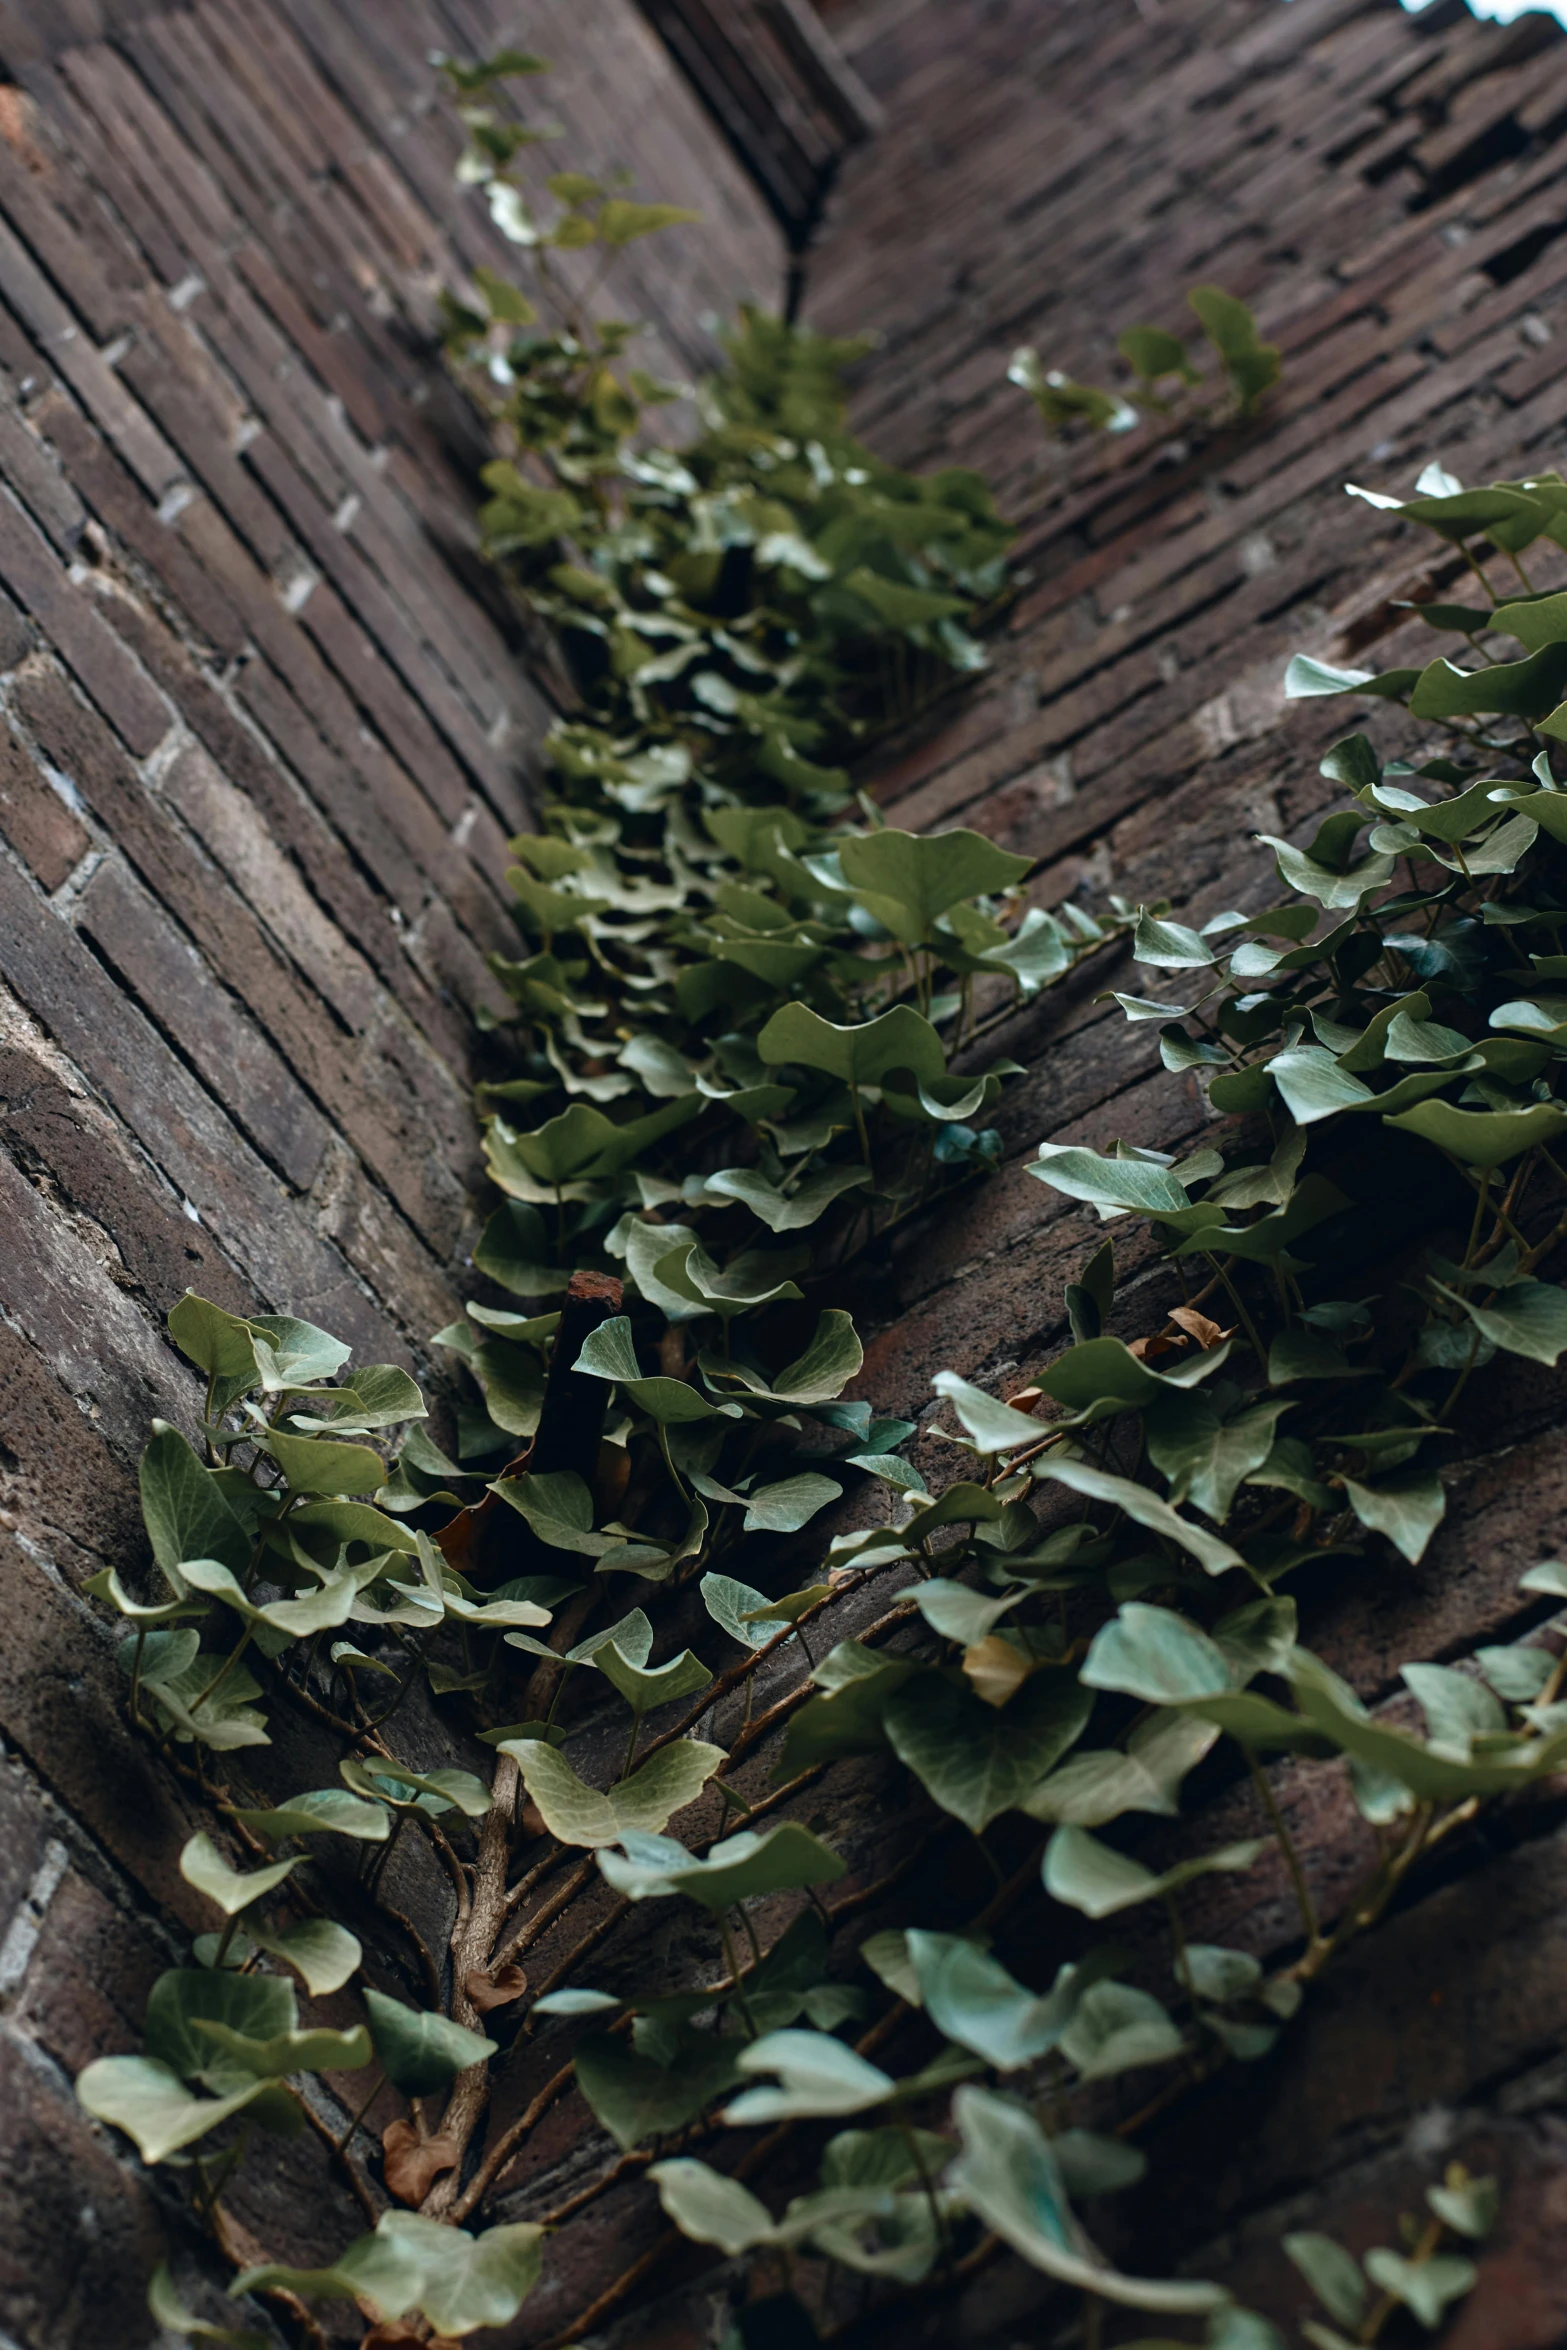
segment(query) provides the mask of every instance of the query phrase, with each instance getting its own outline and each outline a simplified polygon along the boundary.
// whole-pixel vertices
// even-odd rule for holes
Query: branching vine
[[[372,2224],[324,2270],[271,2261],[235,2278],[313,2339],[312,2300],[355,2301],[386,2345],[508,2324],[539,2280],[547,2229],[644,2170],[680,2235],[784,2269],[804,2253],[889,2293],[959,2280],[1003,2244],[1082,2300],[1087,2343],[1115,2311],[1199,2321],[1211,2350],[1274,2350],[1281,2337],[1214,2282],[1132,2275],[1102,2254],[1075,2209],[1136,2183],[1147,2125],[1226,2066],[1254,2062],[1437,1845],[1567,1762],[1566,1661],[1531,1636],[1454,1666],[1409,1663],[1398,1707],[1374,1711],[1300,1642],[1292,1583],[1343,1552],[1421,1559],[1440,1521],[1457,1405],[1498,1352],[1554,1366],[1567,1342],[1562,1161],[1567,810],[1550,751],[1567,733],[1567,594],[1493,586],[1535,543],[1567,545],[1567,486],[1555,476],[1472,491],[1429,477],[1400,512],[1464,563],[1488,602],[1417,607],[1483,657],[1372,676],[1296,661],[1291,691],[1380,695],[1447,739],[1398,759],[1351,734],[1322,768],[1348,797],[1305,848],[1272,840],[1282,899],[1188,928],[1161,906],[1089,913],[1028,903],[1029,866],[967,830],[922,839],[885,825],[841,763],[981,659],[971,629],[1002,590],[1003,529],[972,475],[916,481],[876,464],[843,429],[840,348],[748,317],[679,451],[646,439],[652,385],[560,273],[670,220],[578,174],[555,174],[547,229],[521,187],[525,133],[490,104],[512,58],[454,71],[474,138],[466,173],[540,271],[536,301],[495,278],[452,317],[455,363],[485,378],[506,452],[490,471],[492,549],[557,635],[570,714],[551,739],[553,798],[517,853],[508,1072],[486,1088],[488,1165],[503,1196],[474,1261],[512,1304],[475,1303],[444,1338],[476,1382],[450,1453],[432,1442],[414,1381],[288,1316],[235,1317],[187,1295],[169,1329],[207,1383],[201,1448],[159,1425],[141,1464],[155,1589],[106,1571],[92,1588],[120,1612],[131,1718],[217,1805],[226,1834],[193,1836],[179,1865],[220,1921],[150,1995],[144,2053],[89,2065],[79,2094],[152,2162],[185,2162],[199,2213],[225,2248],[224,2196],[255,2132],[314,2126]],[[1167,997],[1116,996],[1229,1125],[1189,1156],[1044,1143],[1029,1171],[1059,1195],[1151,1229],[1166,1305],[1130,1344],[1108,1239],[1065,1292],[1071,1343],[1007,1400],[938,1373],[958,1475],[935,1494],[901,1449],[915,1429],[845,1395],[864,1363],[850,1315],[829,1299],[848,1261],[998,1157],[981,1120],[1011,1069],[976,1052],[1014,1005],[1125,936]],[[1400,2309],[1433,2326],[1475,2273],[1444,2241],[1485,2235],[1495,2196],[1455,2170],[1404,2242],[1356,2262],[1318,2235],[1284,2247],[1336,2326],[1372,2343]],[[929,1802],[921,1838],[857,1889],[800,1802],[844,1756],[903,1765]],[[1340,1759],[1378,1856],[1333,1915],[1291,1839],[1278,1758]],[[1299,1924],[1270,1959],[1191,1938],[1188,1887],[1279,1853]],[[551,2209],[506,2218],[508,2168],[558,2100],[579,2093],[615,2149]],[[1157,1869],[1130,1848],[1225,1741],[1257,1832]],[[1168,1963],[1086,1940],[1047,1984],[991,1947],[1041,1886],[1059,1922],[1163,1915]],[[632,1906],[672,1899],[702,1916],[707,1978],[598,1985]],[[815,1581],[766,1592],[737,1570],[868,1479],[886,1488],[882,1521],[831,1537]],[[338,1743],[337,1783],[265,1802],[248,1780],[270,1710],[301,1712]],[[389,1864],[415,1844],[446,1885],[445,1941],[399,1906]],[[641,1590],[699,1594],[719,1664],[663,1642]],[[489,2101],[519,2032],[549,2053],[542,2085],[502,2126]],[[490,1772],[415,1760],[432,1704]],[[942,1897],[973,1850],[996,1890],[957,1931]],[[657,2246],[576,2317],[585,2333],[656,2273]],[[160,2270],[151,2306],[169,2329],[204,2332]],[[1542,1608],[1567,1597],[1567,1569],[1548,1562],[1523,1577]],[[880,1611],[835,1642],[822,1629],[862,1590]],[[298,2007],[352,1990],[354,2022],[325,2026]],[[733,2130],[761,2132],[730,2171],[703,2159]],[[1126,2082],[1132,2107],[1107,2127],[1106,2082]],[[370,2130],[383,2085],[402,2110]]]

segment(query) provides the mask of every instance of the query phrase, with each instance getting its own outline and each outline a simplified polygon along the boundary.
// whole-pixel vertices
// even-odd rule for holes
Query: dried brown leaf
[[[1235,1329],[1225,1330],[1216,1322],[1194,1309],[1182,1306],[1171,1310],[1169,1319],[1198,1342],[1203,1351],[1213,1351],[1236,1335]]]
[[[412,2122],[400,2118],[390,2123],[382,2135],[383,2171],[386,2187],[397,2200],[412,2207],[420,2206],[437,2176],[458,2166],[462,2151],[454,2139],[443,2135],[423,2139]]]
[[[986,1703],[998,1709],[1006,1704],[1034,1669],[1031,1661],[1000,1635],[992,1634],[965,1650],[961,1668],[977,1695]]]
[[[474,1970],[467,1973],[463,1981],[464,1992],[475,2010],[482,2015],[513,2002],[525,1995],[528,1985],[528,1977],[521,1966],[513,1962],[505,1965],[494,1976],[483,1970]]]

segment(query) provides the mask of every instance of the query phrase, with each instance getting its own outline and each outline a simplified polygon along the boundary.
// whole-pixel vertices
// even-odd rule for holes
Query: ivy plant
[[[1106,2260],[1078,2207],[1136,2184],[1145,2123],[1223,2068],[1264,2057],[1318,1980],[1438,1844],[1567,1762],[1563,1663],[1532,1635],[1459,1666],[1409,1662],[1399,1703],[1375,1710],[1300,1642],[1296,1591],[1328,1556],[1421,1559],[1443,1515],[1445,1450],[1465,1388],[1500,1353],[1554,1366],[1567,1340],[1552,1256],[1562,1243],[1559,808],[1552,766],[1567,630],[1550,593],[1493,596],[1492,570],[1567,527],[1567,486],[1553,477],[1466,493],[1442,476],[1399,510],[1485,586],[1484,607],[1419,607],[1483,658],[1373,676],[1295,664],[1296,694],[1371,694],[1444,731],[1440,752],[1347,736],[1323,764],[1346,798],[1306,847],[1272,841],[1280,902],[1187,927],[1162,906],[1063,917],[1025,906],[1026,863],[966,830],[926,840],[886,827],[829,764],[908,706],[897,676],[959,671],[995,547],[987,503],[885,478],[842,435],[837,354],[752,320],[693,445],[650,454],[618,345],[575,313],[540,337],[499,280],[453,330],[490,367],[517,477],[490,486],[539,529],[490,517],[498,557],[555,627],[580,709],[556,735],[545,828],[514,845],[522,953],[497,965],[517,1008],[509,1067],[486,1091],[497,1208],[474,1264],[505,1295],[442,1335],[477,1383],[449,1451],[432,1440],[415,1382],[303,1322],[182,1300],[169,1331],[205,1384],[199,1439],[156,1426],[141,1469],[151,1575],[107,1569],[93,1588],[121,1616],[129,1717],[216,1810],[179,1862],[212,1924],[151,1993],[142,2052],[89,2065],[79,2095],[153,2162],[183,2166],[219,2245],[232,2243],[223,2197],[255,2133],[317,2127],[368,2223],[326,2268],[235,2258],[235,2283],[308,2332],[312,2302],[354,2303],[384,2342],[508,2325],[540,2276],[550,2226],[639,2170],[678,2233],[734,2259],[809,2251],[886,2293],[945,2289],[1000,2243],[1084,2303],[1199,2328],[1210,2350],[1277,2350],[1278,2333],[1215,2282]],[[945,1370],[934,1381],[954,1476],[937,1495],[900,1450],[913,1428],[846,1394],[865,1364],[850,1315],[822,1299],[848,1257],[997,1156],[977,1126],[1009,1071],[974,1064],[983,1029],[1116,932],[1165,993],[1116,999],[1228,1124],[1190,1155],[1042,1144],[1032,1174],[1154,1249],[1157,1281],[1129,1293],[1111,1232],[1062,1297],[1068,1343],[1005,1400]],[[911,1776],[936,1846],[1008,1835],[1027,1857],[962,1931],[933,1914],[939,1871],[888,1886],[902,1922],[865,1934],[844,1858],[795,1800],[839,1759],[864,1754]],[[548,229],[524,205],[513,133],[488,102],[517,57],[454,71],[475,139],[468,170],[517,244],[548,258],[668,225],[601,185],[557,174]],[[1334,2324],[1370,2342],[1393,2307],[1432,2324],[1472,2280],[1429,2228],[1357,2265],[1322,2237],[1285,2247]],[[1338,1761],[1378,1846],[1373,1871],[1326,1912],[1289,1834],[1278,1785],[1295,1756]],[[561,2097],[580,2095],[608,2143],[601,2171],[557,2209],[499,2216],[510,2163]],[[1297,1897],[1294,1939],[1263,1959],[1188,1930],[1208,1878],[1243,1880],[1276,1852]],[[1198,1766],[1252,1780],[1254,1831],[1159,1867],[1139,1824],[1175,1814]],[[697,1977],[632,1979],[600,1942],[611,1911],[674,1903]],[[254,1781],[281,1710],[336,1748],[336,1779],[266,1801]],[[866,1478],[888,1488],[880,1523],[832,1535],[794,1588],[775,1548]],[[491,2120],[489,2090],[521,2027],[560,2061],[516,2119]],[[451,1889],[444,1947],[404,1912],[388,1864],[422,1850]],[[710,2162],[736,2133],[789,2132],[800,2193]],[[1014,1944],[1025,1897],[1088,1922],[1053,1969]],[[1487,2191],[1456,2175],[1429,2198],[1437,2231],[1484,2234]],[[885,1604],[854,1638],[824,1646],[818,1621],[843,1591],[876,1586]],[[1141,1910],[1168,1925],[1168,1957],[1132,1964],[1110,1923]],[[664,1594],[699,1601],[709,1628],[691,1647],[668,1639]],[[544,1933],[593,1895],[567,1956],[530,1977]],[[1546,1561],[1522,1579],[1533,1606],[1567,1599],[1567,1568]],[[203,2332],[161,2270],[151,2293],[160,2324]],[[475,1766],[430,1766],[429,1707]],[[642,2259],[583,2316],[596,2325],[647,2273]],[[1138,2091],[1111,2130],[1102,2085]]]

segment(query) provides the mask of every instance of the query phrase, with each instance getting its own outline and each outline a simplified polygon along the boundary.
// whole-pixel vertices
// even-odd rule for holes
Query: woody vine
[[[1434,471],[1398,509],[1475,601],[1417,608],[1468,657],[1377,676],[1292,663],[1295,695],[1369,697],[1389,713],[1323,761],[1344,800],[1307,846],[1269,841],[1280,895],[1190,929],[1163,907],[1034,905],[1028,864],[970,831],[910,836],[853,791],[848,762],[983,662],[975,630],[1004,591],[1006,531],[976,476],[898,474],[845,432],[842,347],[746,315],[678,450],[647,429],[670,390],[629,364],[630,329],[595,323],[575,271],[680,217],[569,172],[529,195],[530,130],[493,103],[517,56],[451,71],[473,140],[464,170],[536,273],[529,292],[488,276],[451,315],[452,357],[494,416],[489,544],[552,637],[563,702],[541,830],[514,843],[520,954],[495,966],[516,1011],[484,1109],[497,1208],[474,1258],[493,1295],[442,1336],[474,1383],[449,1452],[432,1442],[415,1382],[289,1316],[234,1317],[188,1295],[169,1330],[207,1382],[199,1441],[160,1425],[141,1464],[153,1582],[106,1571],[134,1722],[218,1808],[179,1862],[214,1923],[150,1996],[143,2053],[87,2067],[82,2102],[187,2181],[247,2296],[314,2340],[320,2301],[356,2303],[383,2346],[510,2324],[540,2282],[550,2228],[639,2172],[680,2236],[798,2274],[800,2339],[847,2325],[843,2271],[876,2296],[947,2287],[1004,2244],[1080,2300],[1085,2340],[1154,2315],[1218,2350],[1277,2350],[1278,2330],[1201,2277],[1149,2278],[1098,2249],[1151,2118],[1228,2066],[1254,2062],[1433,1850],[1567,1761],[1563,1664],[1534,1634],[1457,1667],[1405,1665],[1411,1705],[1376,1714],[1298,1640],[1294,1589],[1333,1554],[1422,1556],[1440,1522],[1456,1409],[1498,1352],[1554,1366],[1567,1342],[1567,1300],[1550,1275],[1567,1233],[1563,864],[1567,595],[1531,585],[1525,559],[1567,545],[1567,484],[1552,476],[1470,490]],[[1222,1120],[1184,1157],[1043,1143],[1029,1170],[1056,1194],[1152,1228],[1160,1275],[1128,1297],[1110,1231],[1062,1301],[1069,1342],[1008,1400],[937,1374],[955,1477],[934,1494],[902,1450],[915,1429],[845,1394],[863,1368],[843,1268],[998,1160],[984,1116],[1015,1067],[987,1047],[1018,1006],[1119,941],[1150,992],[1115,996]],[[1402,2239],[1358,2263],[1321,2236],[1288,2240],[1330,2346],[1438,2323],[1469,2286],[1495,2197],[1455,2171]],[[243,2259],[224,2200],[259,2130],[319,2136],[367,2223],[326,2267]],[[886,1755],[928,1799],[919,1860],[867,1884],[805,1819],[822,1776],[850,1755]],[[1379,1859],[1334,1916],[1320,1913],[1285,1822],[1290,1757],[1340,1758]],[[1182,1897],[1202,1876],[1283,1865],[1298,1929],[1269,1960],[1188,1938]],[[1256,1833],[1159,1870],[1136,1850],[1200,1765],[1252,1779]],[[598,2174],[550,2209],[516,2211],[507,2168],[559,2100],[582,2096],[607,2141]],[[632,1980],[614,1931],[639,1903],[688,1903],[702,1980]],[[751,1581],[845,1492],[881,1489],[874,1522],[817,1544],[811,1578],[781,1592]],[[268,1723],[287,1713],[333,1744],[329,1784],[265,1798]],[[1046,1982],[995,1954],[1040,1889],[1077,1953]],[[1267,348],[1224,313],[1237,406],[1261,396]],[[662,2243],[573,2319],[570,2340],[653,2284]],[[174,2333],[247,2339],[192,2313],[161,2269],[151,2307]],[[1087,1932],[1142,1911],[1168,1925],[1162,1959]],[[995,1890],[962,1919],[943,1903],[970,1851]],[[402,1893],[423,1869],[446,1884],[445,1932]],[[662,1631],[681,1593],[704,1611],[699,1654]],[[1567,1597],[1567,1568],[1526,1575],[1543,1617]],[[504,2086],[536,2049],[544,2078],[519,2110]]]

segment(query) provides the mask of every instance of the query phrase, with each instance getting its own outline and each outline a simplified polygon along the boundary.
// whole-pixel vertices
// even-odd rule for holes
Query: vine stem
[[[1294,1842],[1290,1835],[1270,1782],[1255,1752],[1245,1748],[1246,1759],[1254,1786],[1266,1812],[1290,1877],[1310,1949],[1314,1949],[1321,1943],[1322,1937],[1315,1907]]]

